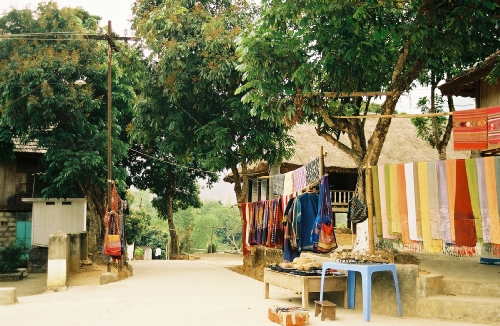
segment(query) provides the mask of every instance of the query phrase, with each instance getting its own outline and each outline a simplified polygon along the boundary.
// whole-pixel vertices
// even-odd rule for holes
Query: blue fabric
[[[313,243],[311,240],[311,235],[316,217],[318,214],[318,206],[319,196],[316,194],[306,194],[301,195],[298,199],[298,211],[297,218],[300,232],[300,236],[298,240],[299,251],[313,251]]]

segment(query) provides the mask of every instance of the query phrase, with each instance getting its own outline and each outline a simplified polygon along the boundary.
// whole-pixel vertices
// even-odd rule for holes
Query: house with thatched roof
[[[500,85],[497,81],[491,84],[486,78],[498,64],[500,55],[500,50],[491,55],[483,61],[464,71],[452,79],[443,84],[438,87],[444,96],[453,96],[470,97],[476,99],[476,108],[483,108],[500,106]],[[500,146],[489,144],[488,150],[483,150],[479,151],[480,156],[493,155],[498,155],[500,152]]]
[[[317,135],[314,125],[308,124],[294,126],[291,132],[296,142],[294,148],[295,152],[292,158],[281,164],[278,169],[274,169],[265,162],[260,162],[249,167],[249,175],[251,179],[248,192],[250,197],[252,188],[258,179],[270,175],[289,172],[302,166],[319,157],[320,147],[323,147],[324,155],[324,172],[328,173],[332,202],[332,209],[334,213],[347,213],[347,204],[356,187],[358,172],[357,166],[351,158],[344,152],[335,147],[323,138]],[[410,118],[393,118],[378,162],[379,165],[408,163],[413,162],[435,161],[439,160],[438,152],[423,140],[417,137],[417,132],[410,120]],[[470,158],[471,151],[454,151],[453,146],[453,137],[452,135],[446,151],[448,159],[461,159]],[[378,119],[366,119],[365,132],[367,138],[372,134]],[[259,200],[272,199],[269,182],[266,190],[262,191],[260,181],[258,187]],[[347,135],[340,135],[340,141],[345,144],[350,145]],[[223,180],[230,183],[234,182],[233,175],[229,174]],[[261,193],[268,193],[267,199],[262,197]],[[251,196],[247,201],[252,201]]]

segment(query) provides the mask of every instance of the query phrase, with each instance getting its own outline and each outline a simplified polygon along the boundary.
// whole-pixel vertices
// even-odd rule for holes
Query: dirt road
[[[264,299],[264,287],[263,283],[231,271],[225,266],[240,265],[242,260],[241,255],[229,254],[202,255],[202,259],[193,261],[132,261],[134,276],[113,284],[89,286],[70,286],[68,291],[19,297],[19,304],[0,307],[0,325],[180,325],[264,325],[268,326],[277,325],[267,319],[267,309],[273,305],[300,305],[301,296],[290,291],[272,286],[270,290],[270,299]],[[310,325],[364,325],[362,310],[338,309],[336,321],[321,321],[319,317],[314,317],[313,300],[318,298],[312,296],[310,302]],[[425,319],[389,317],[372,314],[370,325],[470,325],[465,323],[449,322]]]

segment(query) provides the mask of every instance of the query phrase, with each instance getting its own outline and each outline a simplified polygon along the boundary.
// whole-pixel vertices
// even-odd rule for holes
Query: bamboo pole
[[[372,190],[371,169],[367,160],[365,173],[366,183],[366,200],[367,204],[368,224],[368,234],[369,248],[369,252],[372,256],[375,252],[374,247],[374,240],[373,229],[374,231],[373,222],[373,212],[372,208],[373,204],[372,197]]]
[[[319,179],[320,181],[322,177],[324,172],[324,161],[323,146],[320,146],[319,157]]]
[[[333,119],[347,118],[356,119],[369,119],[390,118],[412,118],[429,117],[444,116],[448,116],[453,115],[453,112],[443,112],[439,113],[417,114],[404,114],[382,115],[374,114],[355,116],[332,116]]]

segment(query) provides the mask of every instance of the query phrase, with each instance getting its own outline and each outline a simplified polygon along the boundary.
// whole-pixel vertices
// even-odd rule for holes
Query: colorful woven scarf
[[[391,176],[390,165],[384,165],[384,171],[385,187],[386,205],[388,229],[389,235],[393,236],[392,208],[393,210],[392,202],[393,198],[391,196]]]
[[[400,211],[399,204],[399,200],[398,177],[398,172],[396,163],[389,165],[390,175],[390,183],[391,205],[391,213],[392,229],[392,233],[401,233]]]
[[[477,241],[474,223],[474,219],[469,192],[465,160],[456,160],[456,188],[454,217],[455,227],[455,242],[456,246],[476,247],[476,241]]]
[[[418,162],[419,185],[419,189],[421,212],[421,218],[422,234],[424,249],[427,252],[431,253],[442,252],[442,241],[438,240],[433,240],[431,236],[431,222],[430,218],[429,195],[429,189],[427,168],[428,162]]]
[[[484,158],[476,158],[476,164],[478,187],[479,201],[480,207],[482,234],[482,238],[484,243],[491,243],[490,230],[490,221],[488,205],[488,198],[487,193],[486,182],[485,165]]]
[[[406,190],[405,171],[405,167],[402,163],[397,165],[398,197],[399,209],[399,213],[401,233],[401,237],[404,244],[409,244],[414,242],[410,238],[409,234],[408,219],[407,197]]]
[[[408,224],[409,234],[410,240],[415,241],[419,241],[420,239],[417,234],[416,211],[416,204],[415,200],[416,196],[415,192],[414,171],[414,165],[415,164],[411,163],[404,164],[405,172],[406,190],[406,194],[408,214]]]
[[[481,214],[479,198],[479,194],[477,174],[476,161],[475,159],[466,159],[465,161],[467,178],[468,182],[470,200],[475,221],[474,222],[476,230],[476,236],[478,239],[482,239],[482,227]]]
[[[442,160],[436,162],[438,182],[438,195],[439,203],[440,225],[441,237],[444,242],[448,243],[452,243],[451,235],[450,230],[450,217],[449,212],[448,193],[448,189],[446,167],[446,161]]]
[[[427,162],[428,191],[429,199],[430,227],[431,225],[431,238],[440,240],[442,239],[441,234],[440,224],[439,202],[437,173],[436,162]]]
[[[456,160],[447,160],[446,163],[447,182],[448,186],[448,203],[450,219],[450,231],[452,242],[456,241],[455,240],[455,219],[454,215],[455,207],[456,180]]]
[[[487,109],[488,131],[488,143],[491,144],[499,144],[500,142],[500,107],[491,107]]]
[[[424,177],[420,174],[418,163],[415,163],[413,167],[414,180],[415,192],[415,196],[416,218],[416,226],[417,236],[418,238],[423,240],[422,229],[422,211],[420,187],[420,183],[421,183],[420,179]],[[425,178],[423,182],[427,182],[426,178]]]
[[[499,215],[497,195],[496,182],[495,166],[494,157],[485,157],[484,160],[486,180],[486,186],[488,206],[488,210],[490,221],[490,232],[491,242],[495,244],[500,244],[500,219]]]
[[[388,223],[387,210],[387,206],[385,179],[384,165],[379,165],[378,168],[379,182],[380,196],[381,212],[382,228],[383,234],[383,238],[387,239],[391,239],[389,232]]]
[[[380,188],[379,183],[378,166],[373,166],[371,167],[372,171],[372,180],[373,198],[375,209],[376,232],[377,236],[382,237],[383,234],[382,229],[381,207],[380,198]]]
[[[453,124],[454,146],[454,150],[467,150],[488,149],[488,138],[487,111],[484,107],[483,109],[475,109],[459,111],[455,111],[453,115]]]

